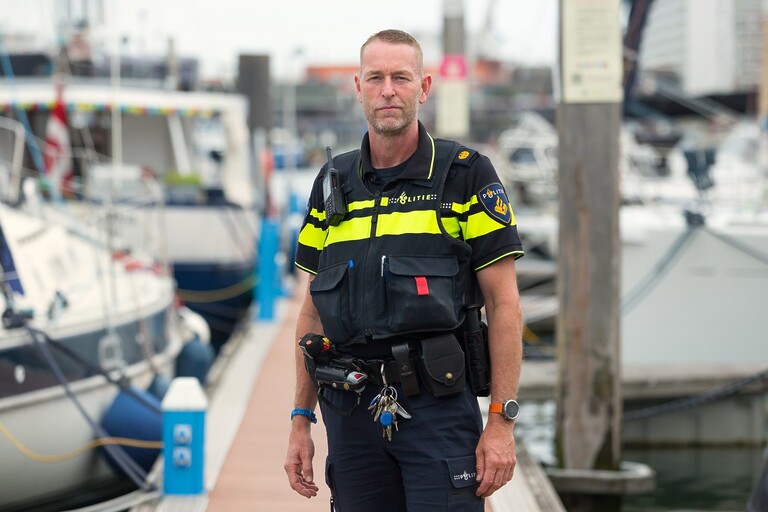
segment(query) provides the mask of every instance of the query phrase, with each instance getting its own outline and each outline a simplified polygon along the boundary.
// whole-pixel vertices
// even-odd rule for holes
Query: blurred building
[[[341,146],[356,146],[367,128],[356,95],[353,76],[359,71],[358,65],[310,65],[305,68],[302,82],[295,84],[278,83],[272,87],[273,115],[277,127],[285,117],[282,110],[285,106],[284,95],[290,93],[289,88],[294,88],[297,128],[309,151],[313,147],[322,149],[325,132],[332,132]],[[477,59],[470,68],[470,140],[484,142],[494,140],[497,135],[515,122],[516,113],[522,110],[535,110],[550,117],[554,109],[551,68],[546,66],[532,67],[516,66],[510,63],[486,59]],[[428,101],[420,107],[420,118],[429,130],[435,130],[435,105],[440,92],[440,78],[437,66],[426,61],[425,72],[433,75],[433,88]]]
[[[763,13],[762,0],[655,0],[652,5],[640,45],[639,58],[640,79],[638,85],[640,94],[647,97],[657,96],[657,105],[663,105],[664,99],[673,100],[680,96],[714,99],[736,110],[749,111],[754,109],[754,97],[760,84],[762,64],[762,25]]]

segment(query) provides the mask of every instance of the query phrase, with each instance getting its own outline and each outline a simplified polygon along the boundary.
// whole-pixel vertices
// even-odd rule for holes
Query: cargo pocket
[[[340,505],[337,499],[337,495],[334,480],[333,469],[333,465],[330,458],[326,457],[325,472],[325,478],[326,484],[330,491],[330,511],[335,512]]]
[[[449,492],[449,501],[447,509],[448,512],[455,511],[484,510],[483,499],[475,495],[475,489],[477,484],[476,463],[476,459],[474,455],[468,455],[468,456],[446,459],[448,474],[451,484]]]
[[[351,337],[344,319],[350,318],[350,299],[349,294],[351,290],[348,276],[349,264],[345,262],[327,267],[319,271],[316,277],[310,284],[310,292],[315,306],[319,314],[325,334],[333,342],[342,342],[347,340]]]
[[[452,257],[388,256],[383,266],[387,295],[389,328],[392,333],[426,330],[452,329],[456,327],[459,315],[454,302],[454,292],[459,268],[458,261]]]
[[[475,455],[468,455],[468,456],[446,459],[450,479],[453,487],[457,489],[476,485],[476,460]]]

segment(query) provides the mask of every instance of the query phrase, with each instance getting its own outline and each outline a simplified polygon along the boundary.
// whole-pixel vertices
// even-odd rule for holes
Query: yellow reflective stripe
[[[477,195],[473,195],[471,199],[468,203],[452,203],[451,209],[458,214],[462,214],[469,211],[472,206],[478,203]]]
[[[335,243],[345,242],[369,238],[371,227],[371,217],[363,217],[361,218],[354,218],[346,220],[335,227],[329,229],[326,241],[326,247]]]
[[[388,214],[379,215],[377,225],[376,236],[404,234],[439,234],[440,230],[437,221],[436,210],[421,210],[423,211],[403,212],[395,212]]]
[[[461,224],[457,218],[450,217],[452,218],[443,218],[442,221],[444,227],[449,235],[455,238],[460,238],[462,230]]]
[[[387,206],[389,203],[389,197],[382,197],[381,200],[381,206]]]
[[[525,253],[522,251],[511,251],[501,255],[494,259],[474,269],[476,271],[480,270],[506,257],[513,256],[516,260]]]
[[[348,205],[348,211],[354,211],[363,209],[368,208],[373,208],[374,204],[374,200],[365,200],[363,201],[357,201],[353,202]]]
[[[494,220],[483,211],[472,215],[468,219],[463,228],[465,240],[468,240],[482,236],[502,228],[507,227]]]
[[[457,203],[453,202],[455,203],[451,203],[451,210],[455,212],[460,215],[467,211],[469,209],[469,205],[467,204],[461,204]]]
[[[303,266],[297,263],[293,263],[295,264],[295,266],[304,271],[314,275],[317,275],[317,272]]]
[[[315,218],[321,221],[325,221],[326,215],[324,210],[322,211],[316,210],[318,209],[313,208],[310,212],[310,216]]]
[[[430,141],[432,149],[432,153],[429,173],[427,179],[431,179],[433,174],[435,155],[435,148],[434,141],[431,135],[427,134],[428,137]]]
[[[303,245],[319,250],[323,249],[327,231],[323,229],[314,226],[310,224],[306,224],[299,234],[298,238],[298,242]]]

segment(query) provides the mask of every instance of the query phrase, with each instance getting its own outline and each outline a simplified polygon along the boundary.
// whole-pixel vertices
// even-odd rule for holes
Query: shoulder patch
[[[510,204],[503,186],[499,182],[495,182],[482,187],[476,194],[479,202],[483,207],[490,217],[505,225],[510,225],[512,216]]]
[[[462,165],[469,167],[477,156],[478,152],[475,150],[462,146],[461,146],[458,151],[454,159],[453,164],[457,164]]]

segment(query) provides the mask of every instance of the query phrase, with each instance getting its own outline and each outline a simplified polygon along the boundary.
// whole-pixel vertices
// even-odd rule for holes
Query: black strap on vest
[[[450,174],[452,178],[451,166],[460,146],[457,142],[448,141],[440,139],[435,141],[436,147],[436,154],[448,157],[447,166],[443,175],[437,195],[437,214],[438,224],[444,236],[451,237],[444,228],[442,221],[441,209],[442,197],[446,182]],[[467,281],[465,287],[465,306],[478,304],[482,304],[483,300],[476,283],[474,272],[467,276]],[[446,165],[441,158],[436,161],[435,167],[438,168],[438,160],[442,165]]]
[[[346,196],[351,189],[349,182],[349,173],[358,171],[360,164],[360,149],[356,149],[345,153],[338,155],[333,158],[333,166],[341,172],[342,182],[342,190]]]

